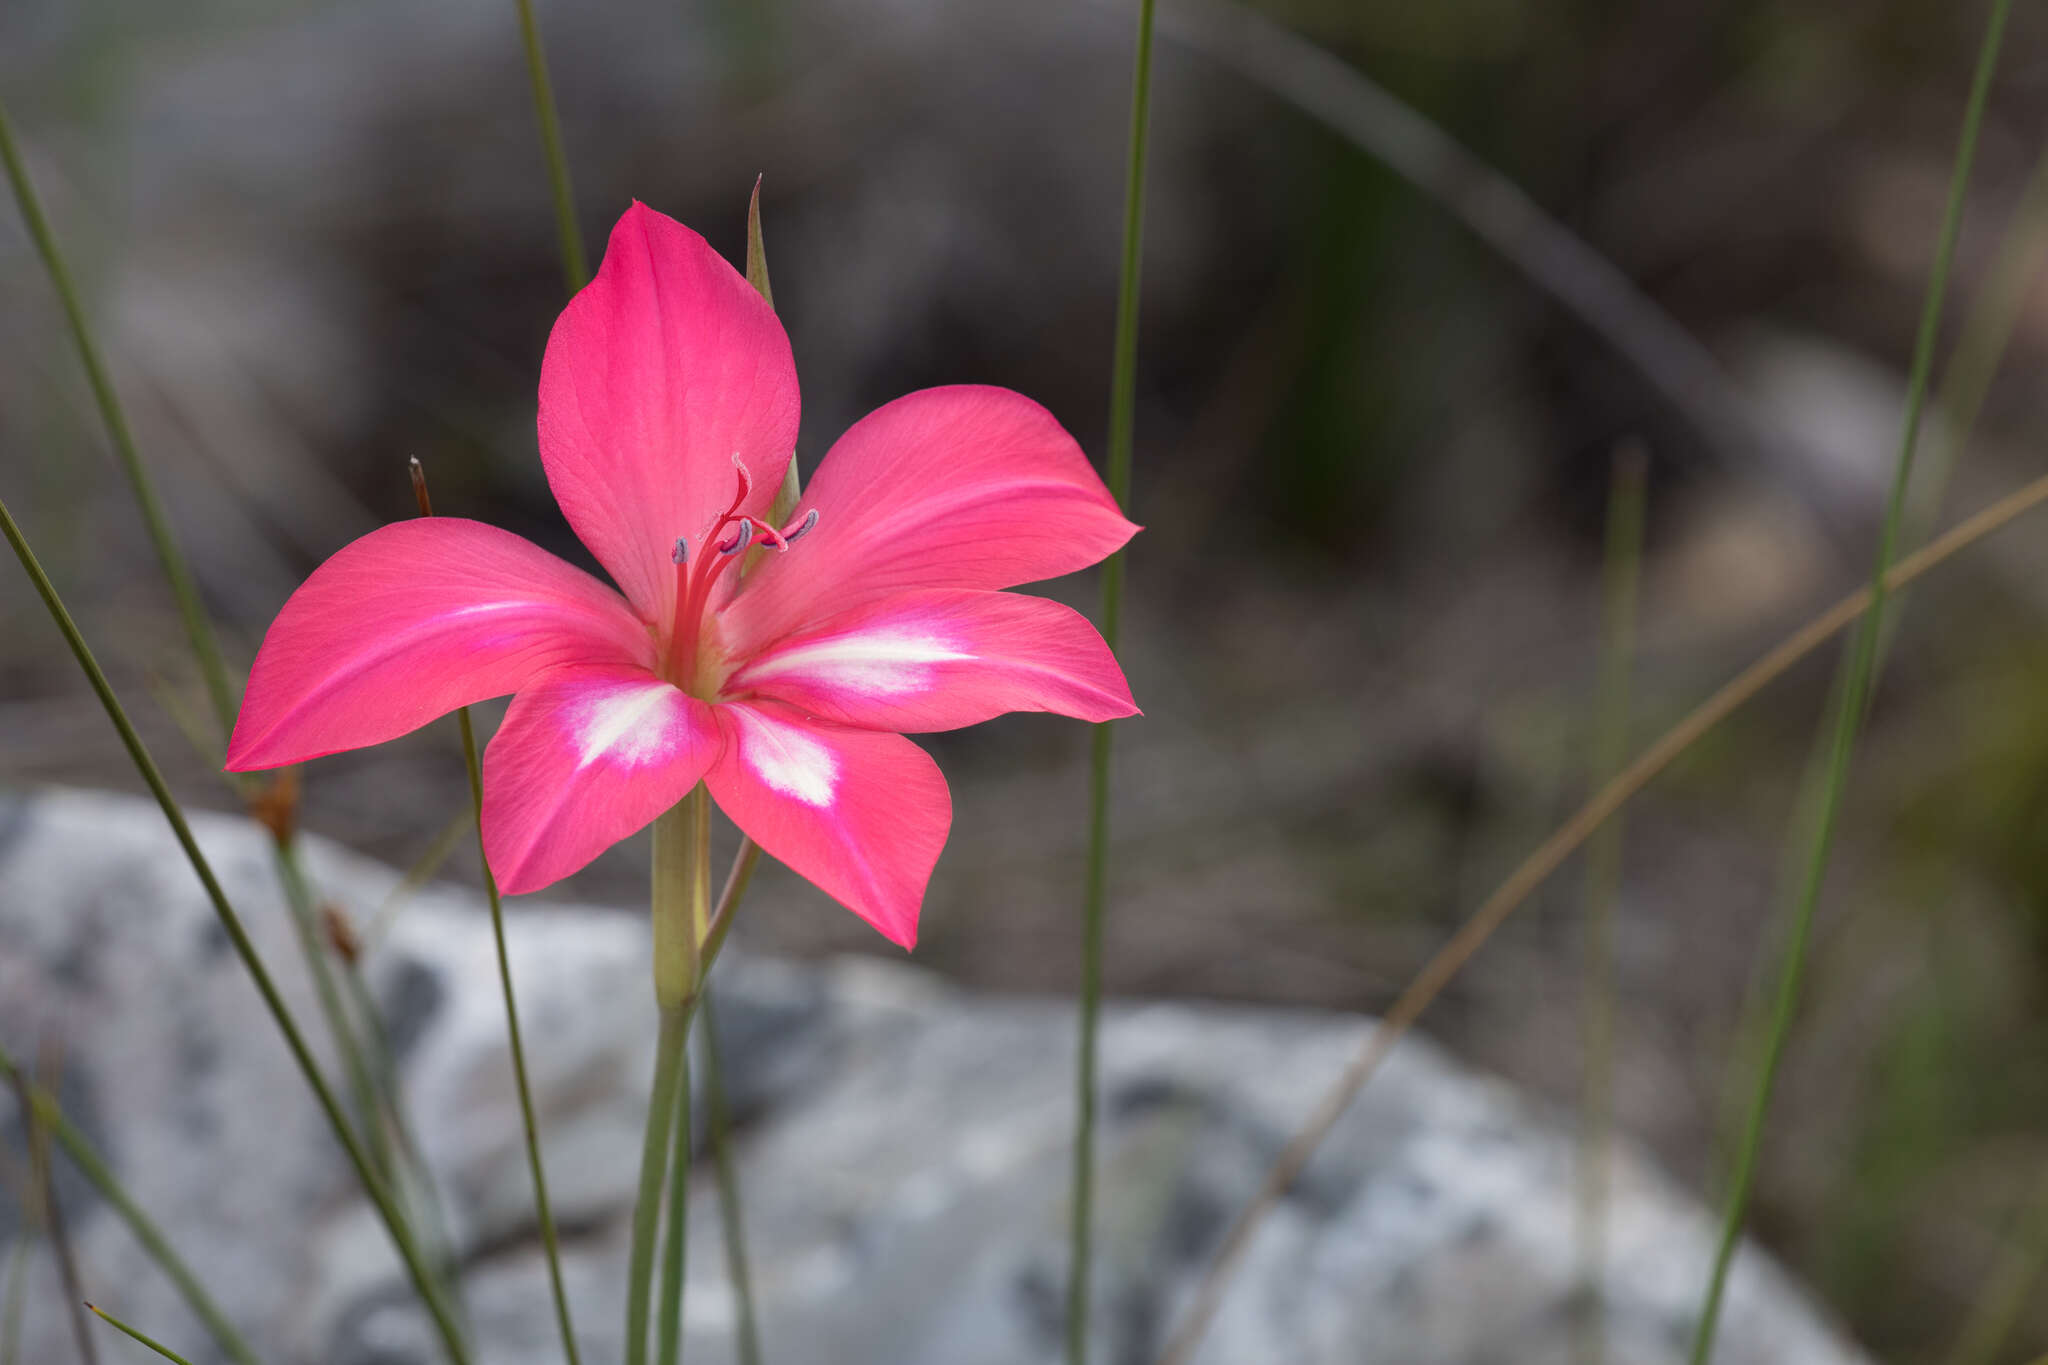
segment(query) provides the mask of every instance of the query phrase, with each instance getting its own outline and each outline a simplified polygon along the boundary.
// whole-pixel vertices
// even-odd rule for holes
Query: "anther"
[[[674,564],[680,566],[687,562],[689,549],[687,537],[676,537],[671,557]]]
[[[753,525],[752,520],[742,520],[735,538],[729,543],[718,547],[720,554],[729,556],[737,553],[746,548],[752,539]]]
[[[793,528],[785,529],[782,533],[783,550],[814,529],[819,519],[819,510],[813,507],[805,515],[801,522]]]

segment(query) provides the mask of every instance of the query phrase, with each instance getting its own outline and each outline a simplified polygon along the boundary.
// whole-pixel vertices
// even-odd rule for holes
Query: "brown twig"
[[[1870,605],[1873,590],[1866,586],[1842,599],[1760,658],[1695,709],[1603,787],[1519,865],[1426,965],[1394,1003],[1308,1121],[1287,1144],[1266,1177],[1228,1232],[1187,1313],[1160,1358],[1161,1365],[1188,1365],[1256,1228],[1294,1183],[1313,1154],[1405,1032],[1509,916],[1545,880],[1602,825],[1704,734],[1864,613]],[[1892,593],[2048,499],[2048,475],[2005,496],[1899,562],[1884,576],[1886,591]]]

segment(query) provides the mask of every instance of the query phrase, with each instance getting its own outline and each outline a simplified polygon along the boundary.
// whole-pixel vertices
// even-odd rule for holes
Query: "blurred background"
[[[1911,0],[1446,0],[1420,5],[1296,1],[1251,10],[1162,6],[1145,267],[1127,667],[1146,716],[1119,733],[1110,988],[1375,1011],[1592,784],[1603,518],[1618,449],[1647,455],[1649,511],[1631,751],[1867,572],[1982,8]],[[405,458],[426,463],[438,510],[498,522],[588,565],[549,498],[532,437],[537,364],[564,288],[517,26],[503,1],[13,0],[0,9],[0,86],[173,516],[241,668],[284,598],[326,554],[412,507]],[[806,471],[853,418],[909,388],[968,380],[1011,386],[1044,401],[1099,459],[1105,422],[1132,25],[1130,5],[862,0],[558,1],[540,6],[583,229],[594,250],[631,197],[683,219],[736,258],[757,172],[775,291],[804,382]],[[1772,1126],[1753,1225],[1885,1359],[1934,1361],[2048,1205],[2048,586],[2041,521],[2027,519],[1907,595],[1841,828],[1806,1001]],[[1786,838],[1835,656],[1826,649],[1715,733],[1629,810],[1617,931],[1618,1119],[1688,1184],[1717,1190],[1742,1042],[1782,919]],[[0,463],[7,495],[125,694],[186,798],[234,804],[175,717],[203,711],[197,676],[42,270],[12,208],[0,215]],[[2009,37],[1969,198],[1916,511],[1922,535],[2040,472],[2047,429],[2048,15],[2022,6]],[[929,741],[955,786],[956,828],[928,899],[920,962],[986,989],[1064,993],[1076,980],[1087,735],[1072,722],[1020,716]],[[1506,928],[1424,1022],[1457,1051],[1573,1109],[1581,1071],[1583,888],[1574,864]],[[134,774],[21,578],[0,587],[0,782],[134,787]],[[402,867],[425,857],[469,798],[452,725],[306,771],[306,825]],[[796,878],[766,871],[737,932],[754,947],[807,955],[892,950]],[[627,908],[645,904],[646,850],[638,840],[604,857],[565,892]],[[2048,1294],[2035,1293],[2027,1340],[2048,1348]],[[1093,582],[1049,589],[1092,610]],[[476,879],[467,845],[444,872]]]

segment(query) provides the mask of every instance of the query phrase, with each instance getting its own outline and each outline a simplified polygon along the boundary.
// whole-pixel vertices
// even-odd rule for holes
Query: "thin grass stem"
[[[442,827],[428,847],[406,870],[398,883],[372,913],[366,923],[361,936],[366,954],[374,952],[388,934],[398,915],[423,886],[432,880],[465,834],[476,826],[477,818],[473,806],[467,804]]]
[[[1066,1299],[1066,1359],[1069,1365],[1086,1364],[1091,1310],[1097,1091],[1103,945],[1106,926],[1112,722],[1101,722],[1091,734],[1088,843],[1086,856],[1075,1094],[1075,1128],[1070,1206],[1070,1260]],[[1120,267],[1112,364],[1106,483],[1119,508],[1129,509],[1132,477],[1136,381],[1136,359],[1155,0],[1140,0],[1134,60]],[[1125,564],[1121,550],[1107,559],[1102,573],[1100,624],[1104,640],[1114,649],[1120,633]]]
[[[1227,1232],[1186,1313],[1160,1357],[1161,1365],[1188,1365],[1258,1227],[1296,1181],[1314,1153],[1409,1028],[1516,909],[1623,806],[1722,721],[1813,652],[1860,619],[1875,597],[1868,585],[1846,596],[1760,657],[1681,719],[1600,789],[1519,864],[1403,989],[1306,1121],[1291,1138]],[[2002,497],[1896,564],[1886,575],[1886,590],[1893,593],[2048,500],[2048,476],[2041,477]]]
[[[1992,1365],[2036,1299],[2036,1288],[2048,1266],[2048,1177],[2044,1179],[1966,1317],[1962,1328],[1944,1359],[1945,1365]]]
[[[723,1080],[714,1002],[707,984],[703,992],[700,1013],[702,1030],[709,1136],[720,1199],[721,1224],[728,1274],[737,1314],[737,1354],[740,1365],[760,1365],[761,1355],[745,1237],[743,1204],[730,1132],[731,1120]]]
[[[0,1365],[16,1365],[18,1359],[24,1303],[24,1293],[30,1249],[33,1243],[32,1234],[25,1228],[17,1235],[9,1256],[4,1301],[0,1303]]]
[[[104,362],[102,352],[63,253],[26,168],[4,107],[0,107],[0,155],[25,224],[59,299],[112,447],[134,496],[201,673],[218,729],[213,743],[220,744],[233,727],[237,695],[194,578],[136,444],[125,409]],[[297,864],[291,835],[280,836],[277,862],[309,972],[313,975],[321,1008],[349,1075],[356,1102],[370,1131],[377,1129],[371,1107],[374,1093],[363,1085],[368,1071],[317,944],[309,935],[312,898]]]
[[[521,33],[536,115],[549,174],[565,281],[571,294],[582,288],[588,279],[587,258],[575,212],[573,195],[559,120],[539,31],[531,0],[518,0]]]
[[[403,1218],[317,1064],[304,1035],[195,838],[179,804],[60,597],[6,505],[0,499],[0,527],[77,660],[136,767],[161,808],[238,955],[249,974],[372,1203],[385,1224],[451,1362],[466,1365],[469,1356],[454,1319],[439,1294],[428,1265]]]
[[[384,1177],[396,1187],[395,1156],[382,1122],[382,1104],[373,1073],[337,981],[330,952],[323,942],[319,907],[301,861],[295,839],[285,835],[273,841],[273,854],[282,884],[295,939],[314,986],[319,1007],[335,1043],[370,1153]]]
[[[397,1164],[398,1194],[411,1222],[429,1242],[427,1249],[438,1264],[441,1283],[466,1333],[470,1326],[461,1284],[461,1254],[450,1229],[445,1207],[411,1123],[390,1042],[359,962],[345,959],[341,979],[370,1035],[370,1055],[379,1061],[377,1080],[385,1107],[382,1118],[389,1122],[396,1152],[402,1160]],[[402,1184],[408,1174],[416,1182],[418,1199],[414,1200]]]
[[[1771,1024],[1731,1182],[1721,1231],[1690,1354],[1692,1365],[1706,1365],[1712,1355],[1727,1278],[1746,1213],[1775,1082],[1798,1005],[1814,915],[1825,878],[1852,757],[1874,683],[1891,567],[1903,517],[1940,320],[1982,121],[2010,7],[2010,0],[1992,0],[1957,148],[1945,212],[1916,337],[1894,471],[1871,582],[1871,607],[1857,630],[1832,724],[1826,775],[1791,929],[1780,964]]]
[[[54,1096],[31,1081],[4,1048],[0,1048],[0,1079],[27,1090],[43,1124],[65,1156],[123,1222],[229,1357],[241,1365],[257,1365],[255,1353],[157,1225],[141,1208],[83,1134],[60,1109]]]
[[[125,411],[103,362],[101,352],[68,267],[21,156],[4,106],[0,106],[0,151],[20,212],[59,298],[112,446],[137,500],[145,526],[174,597],[191,646],[199,665],[223,740],[234,724],[235,695],[219,646],[188,565],[172,533],[166,513],[138,453]]]
[[[559,1333],[568,1365],[580,1365],[560,1255],[558,1233],[549,1198],[540,1139],[518,1013],[504,925],[502,897],[481,845],[482,790],[478,752],[468,707],[457,711],[460,734],[478,830],[480,859],[491,916],[494,943],[527,1156]]]
[[[88,1302],[82,1306],[87,1310],[159,1356],[178,1365],[191,1365],[184,1357],[98,1306]]]
[[[1586,852],[1584,1062],[1575,1226],[1580,1280],[1578,1355],[1582,1365],[1602,1365],[1606,1341],[1604,1294],[1607,1207],[1610,1176],[1614,1047],[1614,918],[1621,877],[1622,820],[1617,815],[1592,835]],[[1630,444],[1617,452],[1610,485],[1603,576],[1603,619],[1596,691],[1593,767],[1596,780],[1606,781],[1622,768],[1627,756],[1639,576],[1643,548],[1647,468],[1642,448]]]
[[[97,1350],[90,1331],[76,1258],[55,1186],[54,1173],[49,1153],[50,1133],[43,1106],[37,1103],[33,1089],[37,1083],[54,1084],[54,1074],[43,1076],[36,1084],[18,1071],[10,1077],[23,1114],[30,1159],[29,1193],[56,1264],[83,1365],[97,1365]]]
[[[544,1249],[557,1325],[568,1365],[580,1365],[568,1296],[561,1266],[558,1234],[550,1201],[505,932],[502,898],[482,837],[483,792],[479,753],[469,708],[464,705],[456,713],[471,801],[471,823],[476,830],[480,865],[490,910],[495,954],[506,1017],[509,1044],[537,1218]],[[434,516],[423,465],[415,456],[407,465],[419,512],[424,517]]]

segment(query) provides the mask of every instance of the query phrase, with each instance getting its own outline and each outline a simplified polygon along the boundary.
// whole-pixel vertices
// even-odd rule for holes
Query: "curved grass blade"
[[[40,1119],[64,1154],[104,1201],[118,1215],[226,1353],[240,1365],[257,1365],[255,1354],[157,1224],[147,1216],[80,1131],[63,1113],[51,1093],[31,1083],[4,1048],[0,1048],[0,1078],[17,1086],[26,1085]]]
[[[87,1302],[83,1306],[87,1310],[164,1359],[174,1362],[178,1365],[191,1365],[186,1359],[159,1342],[94,1304]]]
[[[1876,675],[1890,569],[1903,518],[1938,329],[1984,111],[2010,8],[2010,0],[1992,0],[1957,148],[1944,217],[1916,338],[1894,472],[1870,588],[1871,606],[1856,634],[1834,712],[1825,782],[1790,933],[1781,961],[1772,1021],[1728,1195],[1721,1236],[1712,1265],[1690,1356],[1693,1365],[1706,1365],[1712,1355],[1727,1278],[1745,1217],[1774,1087],[1799,1000],[1813,920],[1825,878],[1852,758]]]
[[[483,798],[479,756],[469,707],[456,710],[472,804],[472,821],[476,827],[479,856],[491,917],[494,944],[529,1169],[558,1328],[568,1365],[579,1365],[579,1356],[560,1258],[559,1239],[550,1200],[505,933],[502,897],[483,844],[482,820]],[[433,511],[422,463],[416,458],[409,460],[409,473],[421,516],[432,517]]]
[[[1096,724],[1091,737],[1089,804],[1075,1099],[1076,1112],[1070,1208],[1070,1260],[1066,1298],[1065,1357],[1069,1365],[1086,1365],[1091,1308],[1098,1042],[1107,893],[1112,722]],[[1136,350],[1155,7],[1154,0],[1140,0],[1126,159],[1127,171],[1112,369],[1106,484],[1119,507],[1129,511],[1133,461]],[[1119,637],[1126,554],[1120,550],[1103,563],[1100,632],[1113,650]]]
[[[451,1362],[467,1365],[468,1353],[459,1330],[406,1223],[320,1069],[296,1021],[195,838],[173,793],[7,506],[0,499],[0,527],[92,687],[131,758],[161,808],[241,961],[244,965],[377,1212],[385,1224]]]
[[[538,28],[531,0],[518,0],[521,33],[535,109],[549,174],[565,281],[570,292],[580,290],[588,279],[587,258],[574,207],[574,201],[559,120]]]
[[[33,1242],[31,1233],[24,1229],[16,1238],[8,1260],[4,1301],[0,1301],[0,1365],[17,1365],[23,1308],[23,1299],[30,1248]]]
[[[1613,923],[1621,878],[1621,821],[1618,815],[1591,836],[1586,853],[1584,1067],[1577,1176],[1576,1233],[1581,1298],[1578,1307],[1578,1356],[1583,1365],[1602,1365],[1606,1341],[1604,1280],[1607,1251],[1606,1229],[1611,1153],[1614,1034]],[[1597,781],[1609,780],[1626,761],[1639,574],[1643,547],[1647,462],[1641,447],[1630,445],[1617,452],[1610,486],[1604,572],[1603,624],[1598,673],[1593,764]]]
[[[223,739],[233,727],[235,696],[219,646],[188,565],[171,531],[167,516],[142,463],[122,404],[110,379],[69,270],[23,162],[4,106],[0,106],[0,155],[24,221],[58,295],[89,382],[115,452],[137,500],[148,533],[178,607],[186,633],[200,668]]]
[[[1162,1365],[1188,1365],[1259,1225],[1296,1181],[1314,1153],[1408,1029],[1508,917],[1609,819],[1708,732],[1807,656],[1861,618],[1875,597],[1867,586],[1848,595],[1767,652],[1685,716],[1600,789],[1513,870],[1401,992],[1303,1126],[1290,1139],[1261,1184],[1229,1228],[1182,1321],[1159,1358]],[[2028,511],[2048,502],[2048,476],[2041,477],[1998,500],[1891,567],[1885,578],[1885,591],[1893,593]]]

